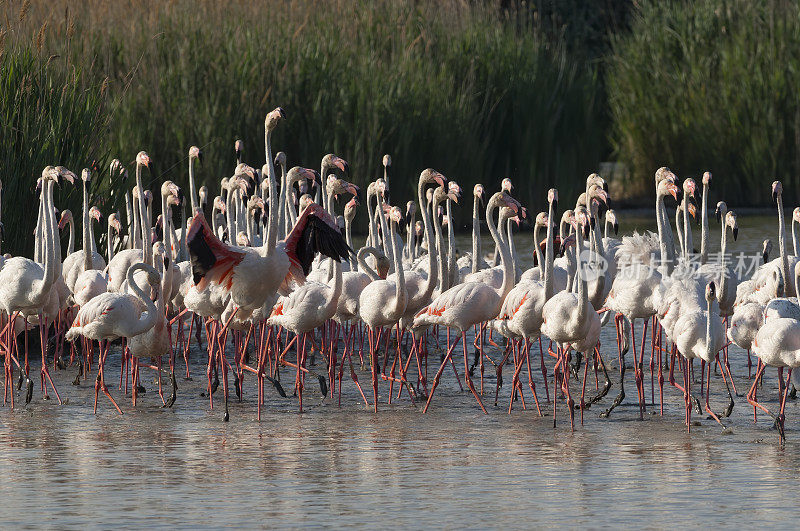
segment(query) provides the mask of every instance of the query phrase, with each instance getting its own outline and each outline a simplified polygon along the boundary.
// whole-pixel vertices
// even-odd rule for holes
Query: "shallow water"
[[[765,414],[754,424],[745,398],[737,398],[727,434],[703,415],[692,414],[698,423],[688,435],[684,426],[682,394],[666,385],[664,417],[650,405],[644,421],[639,421],[632,371],[628,372],[626,400],[610,419],[597,418],[616,393],[616,350],[611,326],[604,329],[602,353],[613,369],[610,395],[585,413],[584,424],[571,433],[563,401],[558,402],[558,426],[553,429],[553,406],[542,403],[544,417],[537,416],[523,375],[527,411],[518,403],[508,416],[510,370],[495,408],[493,371],[486,367],[484,400],[490,415],[483,416],[470,392],[461,392],[450,368],[446,371],[428,414],[404,397],[386,406],[388,385],[381,383],[381,410],[377,415],[364,407],[353,383],[345,375],[341,408],[329,399],[323,401],[314,382],[308,383],[304,414],[298,414],[296,398],[282,399],[268,386],[262,422],[256,422],[254,378],[246,376],[244,401],[231,397],[231,422],[221,421],[221,392],[216,393],[213,412],[202,393],[205,385],[204,351],[192,351],[191,381],[179,380],[178,401],[172,410],[161,409],[151,373],[145,372],[146,393],[135,410],[118,388],[119,356],[113,351],[108,364],[108,382],[125,413],[120,417],[102,397],[97,416],[92,414],[93,379],[73,388],[74,366],[55,375],[65,406],[42,400],[37,386],[32,404],[0,411],[0,497],[3,501],[2,524],[9,527],[228,526],[500,527],[625,525],[641,527],[706,526],[744,527],[749,522],[791,528],[798,513],[794,483],[800,469],[800,420],[797,402],[787,404],[787,445],[781,448]],[[757,251],[763,238],[775,232],[772,218],[740,218],[740,240],[731,244],[734,250]],[[739,393],[747,391],[746,354],[732,347],[731,360]],[[776,406],[777,383],[774,370],[768,372],[760,395],[771,408]],[[718,375],[712,383],[712,407],[724,408],[724,387]],[[519,235],[518,248],[529,255],[531,237]],[[648,223],[622,219],[624,233]],[[540,400],[545,402],[540,373],[533,371]],[[294,373],[283,371],[287,392]],[[360,382],[369,386],[368,372],[361,372]],[[430,379],[438,356],[431,355]],[[488,355],[497,360],[500,352],[491,348]],[[594,378],[590,378],[587,392],[594,392]],[[718,225],[712,220],[712,234],[718,235]],[[463,373],[461,354],[454,358]]]

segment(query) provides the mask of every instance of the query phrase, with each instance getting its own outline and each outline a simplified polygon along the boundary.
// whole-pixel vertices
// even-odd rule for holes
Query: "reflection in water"
[[[745,400],[738,397],[727,436],[704,416],[688,436],[683,427],[682,397],[672,388],[665,389],[665,417],[648,415],[642,423],[630,396],[611,419],[598,419],[596,410],[587,411],[585,424],[571,434],[560,403],[558,428],[552,428],[552,406],[543,419],[518,407],[507,416],[508,386],[501,390],[500,404],[484,417],[469,393],[460,392],[451,372],[446,372],[428,415],[404,399],[385,406],[387,386],[381,385],[383,408],[377,415],[365,409],[349,379],[343,384],[343,407],[310,398],[308,412],[299,416],[295,399],[281,399],[269,388],[262,422],[255,421],[254,379],[245,381],[245,401],[232,403],[230,423],[222,423],[219,409],[210,412],[204,390],[203,352],[194,352],[193,381],[179,381],[178,402],[173,410],[161,410],[152,377],[143,381],[148,390],[136,411],[123,398],[124,416],[120,417],[104,402],[97,416],[92,415],[92,380],[72,388],[72,369],[57,372],[57,383],[70,402],[61,407],[36,397],[28,407],[0,411],[0,489],[4,526],[139,526],[156,523],[165,526],[266,526],[305,525],[414,526],[527,527],[534,523],[575,526],[607,522],[632,525],[744,525],[749,522],[788,526],[796,497],[786,479],[796,478],[800,467],[800,420],[795,402],[787,405],[787,446],[781,450],[763,414],[755,426]],[[755,223],[745,218],[735,250],[754,251],[773,228],[773,220]],[[746,386],[746,355],[737,349],[730,351],[740,393]],[[774,405],[777,393],[774,373],[768,373],[761,395]],[[603,334],[604,353],[613,348],[613,330],[609,326]],[[519,251],[530,254],[530,237],[519,236]],[[721,382],[712,382],[712,400],[723,396]],[[108,374],[119,375],[119,356],[114,354]],[[494,379],[487,369],[486,393],[493,392]]]

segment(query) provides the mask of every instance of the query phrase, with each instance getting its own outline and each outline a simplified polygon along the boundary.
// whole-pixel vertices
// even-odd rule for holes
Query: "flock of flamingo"
[[[404,211],[388,203],[390,156],[383,156],[384,175],[367,186],[368,237],[356,253],[351,232],[360,190],[346,180],[350,169],[344,160],[330,153],[322,159],[320,171],[296,166],[287,171],[285,153],[272,154],[271,135],[286,117],[279,107],[265,116],[265,163],[259,171],[241,161],[241,143],[236,141],[237,164],[232,176],[220,180],[220,194],[210,201],[207,187],[195,188],[194,164],[203,156],[196,146],[189,149],[188,172],[191,219],[186,219],[182,190],[169,180],[160,184],[161,213],[153,223],[153,194],[143,188],[142,172],[151,162],[145,151],[135,158],[135,187],[125,195],[126,232],[119,213],[108,215],[106,257],[97,250],[93,228],[101,213],[89,204],[90,170],[83,169],[82,250],[74,251],[75,225],[69,210],[58,215],[52,199],[54,187],[77,177],[63,166],[45,167],[39,180],[40,203],[33,259],[5,255],[0,270],[0,306],[4,312],[0,342],[4,356],[4,401],[14,406],[15,384],[29,402],[33,395],[27,331],[38,327],[41,350],[40,382],[43,399],[61,398],[49,371],[77,364],[76,386],[95,370],[94,411],[101,391],[121,414],[103,372],[113,341],[121,340],[120,391],[130,392],[134,408],[142,390],[141,369],[156,371],[162,406],[171,407],[176,399],[176,357],[182,353],[188,379],[190,344],[206,345],[209,406],[222,378],[226,421],[228,417],[229,373],[241,401],[248,372],[256,381],[258,419],[265,399],[265,379],[285,398],[280,371],[288,367],[301,412],[307,377],[318,380],[322,396],[340,400],[345,364],[365,406],[378,411],[380,382],[387,386],[385,400],[425,401],[425,412],[448,365],[460,387],[463,381],[485,414],[484,367],[491,365],[496,374],[494,401],[496,406],[506,364],[512,370],[508,411],[517,400],[526,408],[527,388],[540,416],[544,401],[552,404],[554,426],[559,403],[564,403],[574,430],[574,418],[605,397],[613,385],[599,347],[600,331],[614,316],[619,371],[618,394],[601,416],[606,418],[625,399],[626,352],[633,349],[633,373],[640,418],[648,407],[646,379],[649,371],[650,405],[655,408],[657,380],[659,411],[663,416],[665,380],[683,396],[687,431],[694,408],[720,423],[732,412],[736,390],[727,357],[731,341],[748,352],[749,404],[772,416],[783,442],[785,408],[793,369],[800,364],[800,308],[796,294],[800,270],[794,226],[795,255],[786,254],[781,182],[771,184],[778,211],[779,257],[768,262],[769,243],[765,240],[764,263],[748,279],[738,278],[726,260],[729,233],[737,239],[737,216],[720,201],[715,210],[721,225],[719,258],[709,261],[708,172],[703,175],[700,200],[694,179],[681,182],[666,166],[655,172],[655,213],[658,230],[615,238],[618,226],[604,179],[592,173],[575,206],[558,216],[558,191],[547,191],[548,210],[534,219],[535,267],[524,271],[514,246],[513,226],[526,216],[507,178],[487,201],[483,185],[474,186],[472,250],[457,258],[451,209],[463,196],[460,186],[437,171],[426,168],[419,176],[416,201],[409,201]],[[773,413],[756,399],[766,366],[779,368],[779,410]],[[721,375],[729,398],[724,411],[711,409],[711,374]],[[701,230],[699,267],[688,267],[696,261],[689,221],[699,210]],[[481,252],[481,211],[495,246],[494,253]],[[371,392],[362,390],[353,356],[364,370],[369,366]],[[678,202],[675,219],[676,244],[665,200],[670,195]],[[127,178],[127,169],[116,159],[110,166],[111,179]],[[63,261],[59,232],[70,226],[69,248]],[[438,353],[434,378],[428,379],[428,353]],[[165,399],[161,374],[170,376],[172,395]],[[335,210],[339,196],[351,196],[339,217]],[[700,359],[700,387],[693,390],[696,357]],[[594,391],[586,392],[590,364],[594,373]],[[463,370],[453,359],[461,342]],[[642,321],[641,341],[637,343],[635,321]],[[175,226],[173,206],[185,213]],[[540,403],[537,380],[547,394]],[[530,349],[538,341],[539,362]],[[645,360],[649,324],[650,356]],[[750,352],[759,360],[753,372]],[[472,381],[479,367],[480,385]],[[800,207],[792,219],[800,222]]]

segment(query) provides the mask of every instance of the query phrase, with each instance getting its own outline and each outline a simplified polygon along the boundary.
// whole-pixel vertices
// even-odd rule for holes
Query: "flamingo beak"
[[[615,221],[612,226],[613,226],[614,234],[616,235],[618,234],[619,226],[618,222]]]
[[[763,263],[766,264],[768,261],[769,256],[767,252],[765,250],[762,254]]]
[[[337,167],[345,174],[349,174],[349,167],[348,163],[344,160],[338,157],[337,157],[333,160],[333,164]]]
[[[735,242],[736,241],[738,236],[738,226],[734,226],[732,232],[733,232],[733,236]]]

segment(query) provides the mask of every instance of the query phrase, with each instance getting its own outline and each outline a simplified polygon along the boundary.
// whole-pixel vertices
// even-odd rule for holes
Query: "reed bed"
[[[195,143],[205,151],[205,166],[199,169],[200,179],[210,184],[231,173],[234,165],[233,142],[243,139],[248,163],[263,165],[263,120],[266,112],[280,104],[289,117],[273,142],[288,155],[289,164],[315,167],[326,152],[335,152],[350,162],[353,181],[362,185],[379,175],[382,154],[390,153],[393,160],[392,187],[401,199],[409,195],[421,168],[435,167],[469,191],[475,182],[498,182],[508,175],[516,181],[521,198],[533,206],[542,202],[536,191],[557,180],[566,193],[576,190],[583,176],[596,167],[606,143],[600,120],[600,103],[596,99],[597,72],[582,61],[572,61],[564,41],[543,36],[528,12],[454,1],[406,3],[386,0],[323,2],[291,1],[254,6],[246,2],[103,2],[91,0],[78,5],[68,2],[29,2],[5,5],[8,20],[13,20],[6,42],[39,44],[38,60],[57,55],[52,65],[69,72],[79,64],[82,84],[104,84],[102,151],[129,163],[140,148],[149,152],[155,164],[154,176],[186,184],[187,149]]]
[[[725,200],[748,205],[770,203],[769,183],[776,179],[783,180],[789,197],[796,201],[800,196],[800,8],[798,1],[768,0],[702,0],[664,2],[644,1],[634,19],[631,32],[614,39],[610,56],[607,83],[613,127],[612,136],[619,157],[630,165],[634,188],[651,190],[653,169],[666,164],[681,175],[697,175],[710,169],[725,187]]]

